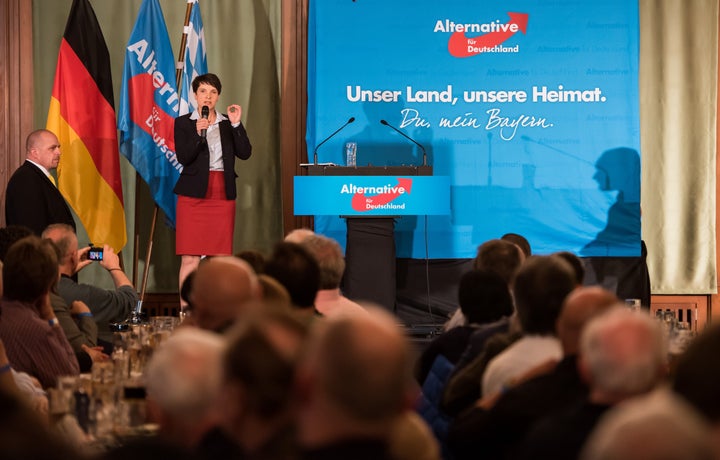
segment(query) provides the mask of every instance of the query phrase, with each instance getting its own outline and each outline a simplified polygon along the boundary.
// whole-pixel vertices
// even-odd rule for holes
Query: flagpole
[[[192,6],[195,0],[187,0],[185,17],[180,47],[179,55],[176,67],[176,87],[180,93],[180,87],[184,62],[184,58],[187,41],[188,30]],[[142,285],[140,295],[140,300],[143,301],[146,290],[147,284],[155,230],[159,211],[159,207],[156,202],[154,208],[146,255],[146,262],[144,270]],[[178,293],[182,287],[178,286]]]
[[[185,51],[187,44],[188,28],[190,23],[190,19],[192,8],[193,3],[195,3],[195,0],[187,0],[185,17],[183,31],[181,39],[180,48],[176,69],[176,86],[178,89],[179,94],[181,90],[180,86],[182,78],[182,74],[184,65],[184,61]]]

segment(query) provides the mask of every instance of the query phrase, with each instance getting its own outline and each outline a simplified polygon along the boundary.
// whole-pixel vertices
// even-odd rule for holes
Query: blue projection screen
[[[319,161],[344,165],[344,142],[357,142],[357,165],[419,165],[423,161],[421,148],[392,129],[396,128],[422,145],[435,174],[450,177],[451,214],[447,216],[404,216],[396,222],[397,257],[425,258],[427,240],[429,258],[472,258],[481,243],[509,232],[524,234],[537,254],[566,250],[582,256],[638,256],[640,252],[640,159],[638,73],[639,37],[638,3],[634,1],[511,0],[500,2],[471,2],[464,0],[311,0],[309,21],[307,146],[309,152],[352,117],[356,119],[317,150]],[[335,216],[316,216],[316,231],[344,241],[345,221]]]

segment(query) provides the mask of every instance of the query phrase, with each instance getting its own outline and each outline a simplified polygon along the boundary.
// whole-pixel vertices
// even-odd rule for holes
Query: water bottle
[[[92,417],[90,404],[91,405],[90,397],[83,387],[80,385],[74,393],[74,403],[75,401],[74,413],[79,425],[86,433],[90,433],[90,426]]]
[[[351,167],[356,167],[356,156],[357,146],[356,142],[348,142],[345,144],[346,166]]]

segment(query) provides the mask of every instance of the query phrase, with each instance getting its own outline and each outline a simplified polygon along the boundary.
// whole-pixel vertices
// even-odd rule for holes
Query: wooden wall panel
[[[25,158],[24,139],[33,128],[33,60],[32,37],[32,0],[0,0],[0,175],[0,225],[4,225],[4,209],[6,184],[10,176]]]
[[[720,160],[718,157],[718,151],[720,151],[720,116],[718,116],[718,107],[720,107],[720,91],[718,91],[716,110],[716,205],[716,260],[720,262],[720,244],[718,244],[720,235]],[[709,306],[708,317],[713,320],[720,315],[720,294],[716,293],[711,296]],[[718,279],[717,283],[718,289],[720,293],[720,269],[717,272]],[[720,87],[720,70],[718,73],[718,87]],[[720,63],[720,47],[718,47],[719,52],[718,61]]]
[[[302,173],[299,163],[307,162],[307,150],[305,142],[307,95],[306,91],[307,85],[307,22],[308,0],[282,0],[282,38],[281,113],[281,172],[283,215],[283,228],[285,234],[295,228],[312,226],[311,218],[304,217],[295,217],[293,211],[293,177]]]

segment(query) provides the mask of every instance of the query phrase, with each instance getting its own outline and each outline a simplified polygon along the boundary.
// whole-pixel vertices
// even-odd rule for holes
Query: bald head
[[[235,257],[225,256],[210,259],[200,264],[194,277],[191,297],[193,308],[193,317],[198,327],[205,329],[219,331],[231,324],[251,301],[259,299],[260,290],[256,274],[247,263]]]
[[[286,235],[284,239],[285,242],[289,242],[298,244],[303,242],[307,238],[311,236],[315,235],[315,232],[307,228],[299,228],[293,230]]]
[[[58,165],[60,157],[60,143],[57,137],[53,132],[44,129],[40,129],[29,134],[26,140],[26,158],[42,166],[48,170],[56,168]]]
[[[324,328],[316,330],[308,354],[308,363],[317,383],[317,391],[324,400],[358,424],[379,424],[393,420],[403,409],[410,391],[412,379],[410,350],[407,342],[392,316],[381,310],[370,307],[367,315],[338,316],[328,318]]]
[[[571,292],[565,299],[557,324],[557,332],[565,355],[573,355],[578,353],[580,336],[583,328],[591,318],[605,311],[620,301],[613,293],[598,286],[578,288]]]
[[[26,150],[28,153],[31,149],[36,148],[41,145],[44,138],[56,137],[54,133],[46,129],[37,129],[29,134],[26,139]]]

